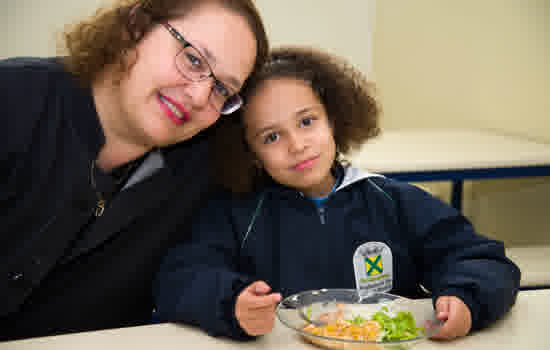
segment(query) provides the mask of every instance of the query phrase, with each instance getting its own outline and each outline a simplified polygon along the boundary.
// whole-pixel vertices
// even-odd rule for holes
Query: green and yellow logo
[[[365,269],[368,276],[375,276],[382,273],[383,271],[383,266],[382,262],[381,255],[374,255],[376,256],[371,256],[365,257]]]

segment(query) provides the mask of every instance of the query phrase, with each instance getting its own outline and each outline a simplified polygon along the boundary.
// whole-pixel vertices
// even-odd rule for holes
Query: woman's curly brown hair
[[[257,52],[254,70],[260,68],[265,61],[269,50],[266,31],[259,13],[252,0],[118,0],[112,8],[106,8],[98,10],[95,15],[88,20],[80,22],[64,34],[64,38],[67,54],[64,60],[67,69],[78,77],[84,86],[90,86],[105,70],[109,65],[118,65],[120,75],[130,69],[124,62],[124,53],[136,47],[139,41],[157,24],[185,14],[208,1],[215,3],[242,16],[247,22],[256,39],[257,47]]]
[[[379,107],[371,91],[373,87],[362,73],[342,58],[313,48],[301,47],[282,47],[273,50],[263,68],[250,77],[246,87],[241,93],[245,101],[254,96],[267,81],[275,79],[288,78],[301,80],[309,84],[324,106],[333,129],[338,161],[346,163],[342,155],[357,149],[369,139],[379,134]],[[214,153],[214,168],[218,183],[238,193],[248,192],[260,186],[265,178],[264,172],[255,166],[254,157],[246,144],[242,122],[242,115],[246,110],[246,105],[237,115],[219,120],[216,130]]]

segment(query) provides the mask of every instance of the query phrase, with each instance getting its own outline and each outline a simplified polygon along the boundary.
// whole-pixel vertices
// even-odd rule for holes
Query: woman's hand
[[[262,335],[271,331],[274,326],[276,305],[281,299],[281,295],[277,293],[268,294],[272,288],[268,284],[262,281],[256,281],[243,290],[236,299],[235,315],[242,329],[248,334],[252,336]]]
[[[449,340],[464,336],[468,334],[472,325],[471,312],[464,302],[459,298],[455,296],[441,296],[436,301],[436,313],[438,319],[444,321],[443,325],[439,332],[435,335],[431,339],[436,339]]]

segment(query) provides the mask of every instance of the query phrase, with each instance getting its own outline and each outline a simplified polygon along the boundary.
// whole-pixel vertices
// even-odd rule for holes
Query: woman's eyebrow
[[[253,138],[256,138],[262,134],[266,133],[266,132],[276,128],[277,124],[273,124],[262,128],[256,132],[253,136]]]
[[[225,84],[229,85],[232,90],[235,93],[239,91],[242,84],[236,77],[229,75],[220,74],[214,71],[214,67],[217,62],[216,58],[210,50],[206,47],[200,44],[197,44],[199,49],[201,53],[208,61],[208,63],[212,71],[218,80]]]
[[[229,86],[233,92],[233,93],[237,93],[240,89],[242,84],[241,83],[236,77],[228,75],[223,75],[225,74],[218,75],[214,73],[216,77],[217,78],[223,83],[229,85]]]

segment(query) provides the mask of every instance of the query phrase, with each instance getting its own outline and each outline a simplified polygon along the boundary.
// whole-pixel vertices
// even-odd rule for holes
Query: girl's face
[[[266,80],[253,97],[248,101],[243,117],[247,142],[254,153],[260,166],[264,168],[274,180],[284,185],[295,188],[309,196],[319,197],[328,194],[335,182],[334,178],[330,170],[336,157],[336,147],[330,123],[325,109],[320,100],[311,88],[309,84],[303,81],[289,78]]]
[[[175,58],[182,49],[184,45],[174,37],[164,25],[158,24],[140,42],[130,56],[135,58],[135,63],[123,78],[112,99],[115,106],[114,121],[116,131],[119,135],[149,146],[166,146],[188,139],[211,125],[219,118],[220,114],[212,105],[210,95],[215,84],[211,77],[199,82],[193,82],[182,76],[176,65]],[[254,67],[256,55],[256,43],[254,35],[243,17],[214,3],[209,3],[196,8],[183,17],[170,20],[168,24],[183,36],[206,60],[216,78],[228,92],[237,93]],[[195,64],[196,57],[186,57]]]

